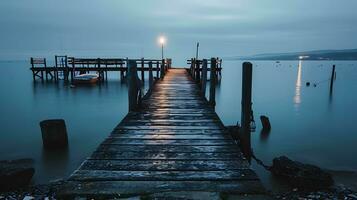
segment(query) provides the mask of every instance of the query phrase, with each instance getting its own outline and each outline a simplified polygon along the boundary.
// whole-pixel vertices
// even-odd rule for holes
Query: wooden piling
[[[197,83],[200,83],[200,61],[199,60],[195,60],[195,79]]]
[[[163,58],[162,60],[160,74],[160,78],[163,79],[165,73],[164,64],[165,66],[165,61]]]
[[[207,59],[203,59],[202,67],[202,71],[201,76],[202,74],[201,82],[201,86],[202,96],[205,97],[206,93],[207,76]]]
[[[330,82],[330,90],[334,89],[333,88],[334,79],[335,75],[335,65],[333,65],[331,77]]]
[[[210,89],[209,100],[209,104],[213,107],[215,107],[216,104],[215,99],[216,80],[217,79],[216,74],[216,60],[215,58],[211,58],[210,76]]]
[[[250,163],[251,157],[251,134],[250,127],[251,119],[252,107],[251,109],[252,102],[251,97],[252,99],[252,64],[249,62],[244,62],[243,64],[242,75],[242,95],[241,122],[241,130],[240,135],[239,137],[241,141],[242,151],[243,153],[249,161]]]
[[[153,76],[152,65],[152,61],[150,61],[149,64],[149,88],[151,91],[153,84]]]
[[[144,85],[145,83],[145,79],[144,64],[144,58],[141,58],[141,80]]]
[[[127,64],[128,69],[127,78],[128,88],[129,112],[137,110],[139,108],[139,104],[138,104],[140,96],[138,95],[138,91],[140,87],[138,84],[137,69],[137,64],[135,60],[129,60]]]
[[[160,68],[160,64],[158,60],[156,63],[156,77],[158,80],[159,76]]]

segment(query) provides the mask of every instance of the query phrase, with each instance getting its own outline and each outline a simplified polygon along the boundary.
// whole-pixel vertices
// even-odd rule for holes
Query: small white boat
[[[82,75],[75,76],[73,79],[73,83],[76,84],[96,84],[98,82],[99,78],[100,77],[96,74],[80,74]]]

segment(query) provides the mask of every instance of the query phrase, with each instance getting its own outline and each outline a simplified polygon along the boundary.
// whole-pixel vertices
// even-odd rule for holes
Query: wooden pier
[[[66,82],[72,81],[74,77],[80,74],[89,73],[94,73],[98,74],[100,79],[102,82],[108,79],[108,72],[118,72],[121,80],[124,80],[128,72],[128,68],[127,64],[128,58],[79,58],[64,56],[55,56],[54,61],[54,65],[52,66],[49,65],[46,58],[31,58],[30,61],[33,78],[34,81],[38,80],[43,81],[53,81],[58,82],[59,80],[63,80]],[[144,82],[145,76],[145,72],[153,71],[156,78],[161,78],[161,72],[167,70],[167,68],[171,67],[172,62],[170,58],[164,59],[152,59],[142,58],[140,59],[129,59],[136,61],[138,66],[137,71],[141,73],[140,79]],[[197,63],[199,64],[203,62],[199,60],[193,60],[193,64]],[[217,72],[219,76],[222,68],[218,67]],[[189,65],[191,61],[192,60],[188,60]]]
[[[70,197],[79,196],[109,198],[148,195],[155,193],[184,191],[197,192],[214,192],[228,194],[260,194],[264,192],[262,185],[255,172],[250,169],[248,160],[244,156],[237,141],[233,139],[214,110],[214,99],[207,100],[204,96],[202,90],[202,81],[198,84],[193,78],[189,69],[167,69],[164,77],[153,84],[149,94],[142,99],[138,93],[136,61],[130,61],[129,66],[129,113],[115,128],[110,135],[97,149],[70,177],[67,183],[59,194],[63,197]],[[216,70],[217,59],[212,58],[209,62],[203,60],[203,72],[207,70],[207,63],[211,64],[210,70]],[[216,73],[211,73],[211,86],[215,84]],[[205,73],[201,74],[200,81],[205,79]],[[211,94],[209,98],[214,98]]]

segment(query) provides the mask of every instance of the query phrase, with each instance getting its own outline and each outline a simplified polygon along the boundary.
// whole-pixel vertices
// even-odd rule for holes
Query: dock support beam
[[[162,59],[161,64],[160,74],[160,78],[163,79],[165,72],[165,61],[166,60]]]
[[[201,76],[202,74],[201,82],[201,86],[202,96],[205,97],[206,93],[207,76],[207,59],[203,59],[202,67],[202,71]]]
[[[153,74],[152,61],[150,61],[149,64],[149,90],[151,90],[153,86]]]
[[[215,58],[211,58],[211,62],[210,75],[210,89],[209,104],[213,107],[215,107],[216,103],[215,98],[216,82],[217,79],[216,74],[216,60]]]
[[[248,160],[250,163],[251,159],[251,135],[250,126],[252,110],[251,106],[252,104],[252,64],[249,62],[244,62],[243,64],[242,75],[242,98],[241,119],[241,130],[239,138],[240,138],[241,142],[242,151],[245,156]]]
[[[127,78],[129,86],[128,89],[129,112],[138,110],[141,99],[140,81],[137,75],[137,64],[135,60],[129,60],[127,64],[128,69]]]

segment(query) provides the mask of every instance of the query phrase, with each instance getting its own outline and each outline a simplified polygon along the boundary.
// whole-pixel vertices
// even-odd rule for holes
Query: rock
[[[29,159],[18,159],[20,160],[4,161],[0,161],[0,190],[5,191],[12,189],[16,189],[28,185],[34,174],[35,170],[33,167],[33,160]]]
[[[332,185],[334,181],[333,180],[331,175],[320,168],[316,166],[308,164],[304,164],[296,161],[293,161],[288,158],[283,156],[273,159],[273,165],[271,169],[272,173],[276,176],[280,177],[288,181],[292,185],[297,187],[309,189],[310,188],[326,188]]]

